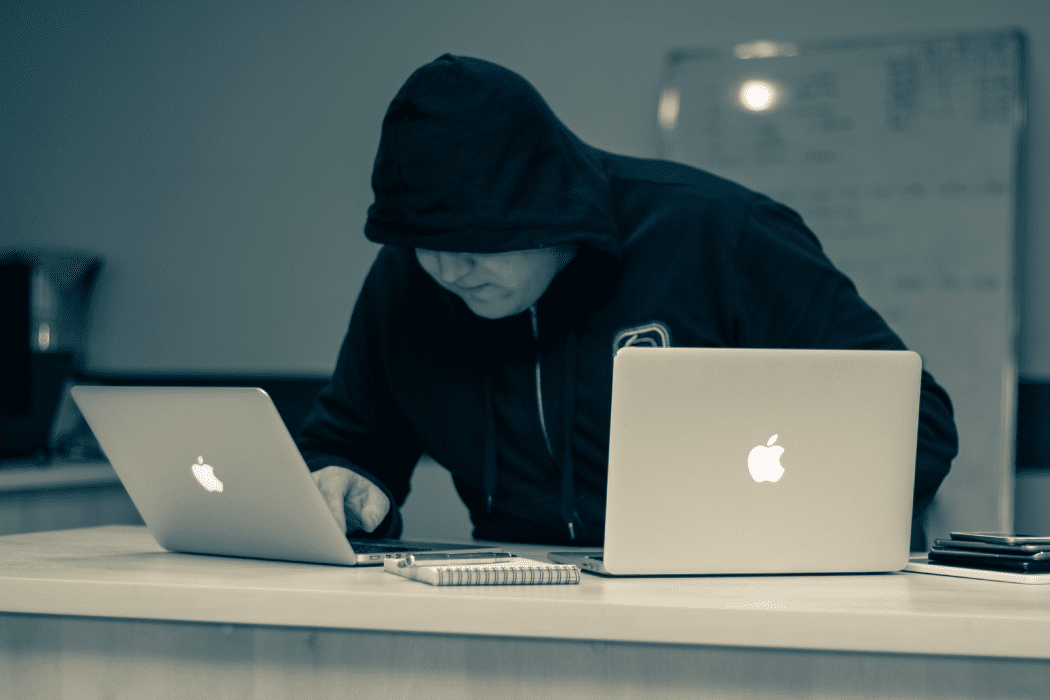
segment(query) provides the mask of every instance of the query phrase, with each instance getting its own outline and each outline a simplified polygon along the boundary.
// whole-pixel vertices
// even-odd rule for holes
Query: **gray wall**
[[[97,289],[88,363],[93,370],[330,373],[357,293],[377,249],[361,233],[370,199],[369,177],[385,106],[413,69],[445,52],[475,55],[509,66],[532,81],[562,119],[585,140],[601,148],[637,156],[655,155],[655,92],[667,49],[684,46],[726,47],[755,38],[798,40],[1017,26],[1030,36],[1031,133],[1029,233],[1023,250],[1020,372],[1030,377],[1050,377],[1050,206],[1050,103],[1050,4],[1042,0],[902,0],[882,1],[800,0],[440,2],[302,2],[46,2],[4,3],[0,20],[0,246],[72,247],[100,251],[108,262]]]

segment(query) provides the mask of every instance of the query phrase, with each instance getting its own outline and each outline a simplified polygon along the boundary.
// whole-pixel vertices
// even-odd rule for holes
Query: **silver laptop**
[[[330,513],[297,448],[267,393],[257,388],[172,388],[76,386],[70,392],[150,531],[162,547],[175,551],[341,565],[382,564],[383,559],[423,551],[456,553],[504,550],[497,547],[384,540],[348,540]]]
[[[551,552],[550,559],[609,575],[765,574],[898,571],[908,564],[922,361],[916,353],[905,351],[809,350],[626,347],[614,359],[605,538],[603,552]]]

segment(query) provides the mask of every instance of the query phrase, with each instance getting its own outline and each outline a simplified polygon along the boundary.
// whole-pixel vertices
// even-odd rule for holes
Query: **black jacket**
[[[299,437],[299,447],[312,471],[330,465],[347,466],[380,486],[396,505],[405,501],[414,464],[424,451],[449,470],[472,518],[476,538],[554,544],[600,544],[603,536],[613,354],[617,346],[639,341],[655,345],[784,348],[904,349],[903,343],[825,256],[817,239],[794,211],[760,194],[706,172],[674,163],[617,156],[585,145],[562,125],[533,87],[517,74],[485,61],[446,55],[416,71],[397,94],[385,117],[373,177],[376,200],[369,210],[365,234],[384,245],[362,287],[331,383],[322,392]],[[457,296],[441,288],[418,266],[413,249],[492,252],[568,244],[580,245],[576,257],[552,283],[532,313],[492,321],[475,316]],[[949,398],[928,373],[923,372],[914,510],[920,516],[948,471],[958,443]],[[394,507],[373,536],[398,536],[402,526]]]

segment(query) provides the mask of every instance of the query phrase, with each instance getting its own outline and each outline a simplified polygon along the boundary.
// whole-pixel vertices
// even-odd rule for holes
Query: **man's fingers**
[[[379,488],[363,477],[354,474],[354,479],[351,483],[345,500],[348,531],[355,529],[363,529],[368,532],[373,532],[386,516],[390,506],[388,498]],[[351,528],[355,524],[358,528]],[[357,523],[352,523],[353,518]]]
[[[311,475],[342,532],[347,532],[344,508],[344,497],[349,481],[345,476],[339,473],[340,467],[331,466],[311,473]]]
[[[367,479],[346,468],[337,466],[328,466],[311,474],[323,496],[326,503],[344,533],[363,529],[368,532],[373,532],[385,518],[390,508],[389,500],[382,490]]]
[[[345,514],[342,501],[341,489],[337,492],[330,492],[325,493],[325,500],[336,521],[342,532],[347,532]]]
[[[367,532],[372,532],[382,523],[390,509],[390,505],[389,500],[382,490],[370,483],[371,488],[367,499],[361,514],[364,528]]]

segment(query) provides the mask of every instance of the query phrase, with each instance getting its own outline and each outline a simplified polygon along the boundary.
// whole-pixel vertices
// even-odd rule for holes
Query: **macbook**
[[[814,350],[626,347],[614,359],[605,537],[602,552],[552,552],[549,559],[612,575],[763,574],[881,572],[902,570],[908,563],[917,438],[922,359],[911,351]]]
[[[400,557],[412,552],[504,551],[495,547],[386,540],[348,540],[330,513],[299,452],[267,393],[258,388],[180,388],[76,386],[70,392],[153,536],[162,547],[174,551],[342,565],[381,564],[386,557]]]

